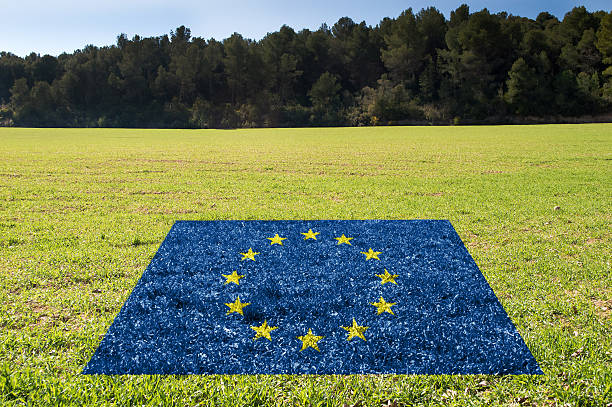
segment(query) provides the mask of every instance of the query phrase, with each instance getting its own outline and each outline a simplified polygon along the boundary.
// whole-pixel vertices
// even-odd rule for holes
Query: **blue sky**
[[[448,18],[451,11],[460,5],[463,1],[431,0],[400,1],[396,0],[316,0],[303,1],[261,0],[230,0],[218,1],[196,0],[103,0],[97,1],[53,0],[0,0],[3,20],[0,26],[0,51],[7,51],[23,56],[31,52],[54,55],[79,49],[89,44],[101,46],[115,44],[117,35],[124,32],[128,35],[155,36],[164,34],[181,25],[191,28],[193,36],[222,39],[237,31],[249,38],[258,39],[286,24],[297,30],[304,28],[317,29],[324,21],[330,26],[341,17],[348,16],[357,22],[364,21],[370,25],[376,25],[384,16],[395,17],[403,10],[412,7],[415,11],[431,6],[438,8]],[[475,0],[467,3],[474,12],[486,7],[492,12],[507,11],[512,14],[535,18],[540,11],[548,11],[560,18],[575,6],[584,5],[590,11],[611,9],[609,0],[592,0],[580,2],[561,0],[530,1],[526,0],[505,1],[495,0]]]

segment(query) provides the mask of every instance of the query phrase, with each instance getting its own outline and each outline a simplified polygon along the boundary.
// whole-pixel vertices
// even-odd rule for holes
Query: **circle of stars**
[[[324,336],[316,335],[312,332],[312,328],[309,328],[307,334],[295,337],[303,343],[300,352],[310,348],[319,351],[318,342],[325,338]],[[353,317],[352,326],[342,326],[339,327],[347,331],[347,341],[357,338],[367,341],[365,333],[369,327],[359,325]],[[272,337],[271,332],[280,328],[276,326],[270,326],[265,319],[261,326],[250,326],[255,332],[254,340],[264,338],[272,342]],[[381,296],[378,301],[369,303],[376,308],[377,315],[384,313],[395,315],[391,307],[396,305],[396,302],[388,302]],[[239,295],[234,302],[224,304],[229,308],[226,315],[236,313],[244,316],[243,309],[252,303],[241,303]],[[381,286],[387,283],[398,284],[395,280],[398,276],[397,274],[391,274],[386,268],[383,273],[375,275],[381,279]],[[246,275],[239,275],[235,269],[231,274],[221,274],[226,280],[223,285],[231,283],[238,285],[240,280]],[[370,249],[359,253],[365,255],[365,261],[372,260],[380,260],[379,256],[383,252]],[[250,247],[248,251],[239,253],[242,255],[241,261],[247,260],[256,261],[256,257],[261,252],[256,252]],[[283,246],[283,240],[288,239],[276,233],[275,236],[265,238],[270,241],[270,245],[278,245]],[[310,229],[306,232],[302,232],[303,240],[317,240],[317,236],[321,234]],[[352,246],[351,241],[354,237],[348,237],[343,234],[339,237],[334,237],[338,245],[346,244]]]

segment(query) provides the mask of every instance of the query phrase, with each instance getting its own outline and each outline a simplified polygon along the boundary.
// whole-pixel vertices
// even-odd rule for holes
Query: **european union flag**
[[[316,221],[184,221],[176,222],[108,331],[83,373],[90,374],[345,374],[368,373],[423,374],[540,374],[540,368],[450,223],[436,220],[320,220]]]

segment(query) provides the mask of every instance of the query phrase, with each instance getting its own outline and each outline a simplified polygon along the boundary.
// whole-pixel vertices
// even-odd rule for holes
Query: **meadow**
[[[211,130],[36,129],[0,128],[0,405],[211,405],[218,406],[277,405],[319,406],[517,405],[612,405],[612,275],[611,271],[612,157],[612,124],[578,125]],[[85,376],[80,373],[175,220],[264,219],[374,219],[449,219],[543,370],[541,376],[416,376],[394,375],[321,376]]]

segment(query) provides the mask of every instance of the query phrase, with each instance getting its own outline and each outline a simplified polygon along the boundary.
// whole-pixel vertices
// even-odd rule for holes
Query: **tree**
[[[417,15],[417,29],[423,38],[425,54],[431,56],[434,60],[438,49],[444,48],[445,44],[445,37],[447,30],[447,24],[444,16],[440,11],[433,7],[421,10]]]
[[[501,15],[491,15],[487,9],[472,14],[466,19],[467,6],[462,6],[451,17],[450,27],[445,37],[447,49],[439,51],[438,70],[442,75],[440,87],[440,96],[445,102],[445,108],[459,116],[474,119],[479,119],[492,115],[498,115],[500,106],[503,106],[500,95],[512,64],[512,54],[502,45],[511,43],[508,33],[503,30],[502,22],[505,17]]]
[[[600,27],[597,32],[597,38],[596,45],[602,56],[602,61],[606,66],[603,71],[603,75],[608,78],[601,90],[602,91],[602,95],[609,103],[612,102],[612,12],[610,12],[604,16],[601,21]]]
[[[15,114],[16,120],[19,120],[28,113],[30,100],[30,91],[29,87],[25,78],[18,78],[14,83],[10,90],[11,96],[10,103]]]
[[[314,109],[322,123],[326,123],[329,124],[336,119],[335,115],[340,101],[339,93],[341,87],[336,76],[329,73],[325,71],[313,85],[309,93],[310,98]]]
[[[339,92],[341,87],[336,76],[325,71],[313,85],[309,93],[313,106],[318,109],[327,109],[336,105],[339,101]]]
[[[377,82],[376,88],[367,87],[362,90],[358,108],[360,116],[355,124],[382,124],[409,119],[421,118],[421,114],[418,108],[403,85],[400,84],[396,85],[384,74]]]
[[[302,71],[297,69],[298,60],[296,56],[285,53],[281,55],[279,61],[276,82],[276,87],[281,103],[284,104],[293,98],[294,89],[293,88],[298,79],[302,75]]]
[[[280,104],[292,103],[294,96],[294,87],[303,72],[298,67],[300,59],[296,51],[296,44],[297,36],[294,30],[287,26],[282,26],[279,32],[268,34],[261,42],[261,47],[262,57],[266,66],[267,74],[264,75],[270,79],[268,85],[270,90],[278,95]]]
[[[51,84],[58,74],[58,62],[56,58],[50,55],[44,55],[42,58],[35,54],[31,54],[25,59],[30,61],[28,67],[29,73],[33,81],[37,82],[40,81],[44,81]]]
[[[595,44],[597,48],[600,52],[603,57],[603,61],[602,62],[608,65],[612,65],[612,10],[602,18],[601,23],[596,35],[596,40]]]
[[[513,65],[509,73],[509,77],[507,81],[507,91],[505,95],[505,99],[512,107],[516,114],[523,115],[534,115],[539,113],[539,101],[536,97],[536,91],[538,87],[537,75],[534,69],[528,66],[523,58],[519,58]]]
[[[403,81],[410,85],[414,86],[424,63],[425,47],[425,40],[418,29],[417,20],[411,9],[406,9],[392,25],[391,34],[384,37],[386,49],[382,51],[382,59],[392,78],[396,81]]]
[[[575,7],[565,15],[559,27],[559,34],[569,43],[576,45],[581,38],[582,38],[583,32],[589,29],[597,30],[598,26],[597,18],[591,13],[589,13],[583,5],[579,7]]]
[[[10,90],[16,79],[25,77],[25,64],[24,60],[11,53],[4,52],[0,52],[0,104],[8,102],[11,94]]]
[[[576,81],[576,77],[570,70],[564,70],[555,76],[553,83],[553,89],[555,96],[554,100],[557,113],[563,115],[578,115],[584,112],[580,105],[580,101],[578,95],[578,85]]]
[[[367,85],[373,84],[383,71],[383,67],[380,58],[380,49],[383,44],[382,37],[363,21],[358,24],[345,16],[332,27],[333,38],[330,40],[332,59],[336,62],[330,65],[330,70],[339,75],[343,88],[351,92],[355,92]]]
[[[231,92],[231,101],[234,105],[238,101],[244,100],[244,96],[246,91],[248,67],[248,51],[249,43],[240,34],[235,33],[223,42],[225,54],[224,62],[225,72],[227,76],[227,82]]]

